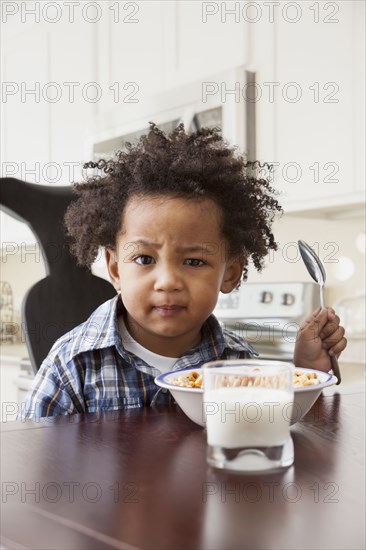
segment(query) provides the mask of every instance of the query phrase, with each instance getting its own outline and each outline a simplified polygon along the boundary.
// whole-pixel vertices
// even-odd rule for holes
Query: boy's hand
[[[300,368],[308,368],[328,372],[331,368],[331,361],[329,355],[334,355],[338,358],[340,354],[346,347],[347,341],[344,335],[346,330],[339,324],[340,320],[333,309],[329,307],[315,310],[312,315],[308,317],[300,327],[297,337],[294,354],[294,364]]]

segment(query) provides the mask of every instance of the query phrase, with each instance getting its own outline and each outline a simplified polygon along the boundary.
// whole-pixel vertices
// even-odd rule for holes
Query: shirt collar
[[[98,349],[102,349],[114,346],[118,349],[122,348],[122,343],[119,334],[117,320],[118,316],[123,310],[123,305],[118,294],[115,297],[105,302],[96,309],[91,315],[86,322],[78,326],[71,332],[74,342],[71,348],[71,354],[70,359],[81,353]]]
[[[192,367],[192,364],[200,364],[221,359],[225,357],[230,357],[234,351],[234,356],[239,357],[243,352],[247,352],[249,356],[258,355],[252,346],[246,342],[241,338],[233,333],[223,330],[217,318],[212,313],[202,327],[202,335],[201,342],[181,357],[177,361],[174,365],[173,370],[179,370]]]

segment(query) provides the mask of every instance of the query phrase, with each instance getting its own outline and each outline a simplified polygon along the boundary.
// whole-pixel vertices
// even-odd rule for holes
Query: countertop
[[[0,358],[1,362],[6,361],[7,363],[11,363],[18,364],[21,359],[28,359],[29,361],[29,357],[28,350],[26,344],[21,342],[17,343],[11,343],[5,342],[1,343],[0,350]]]

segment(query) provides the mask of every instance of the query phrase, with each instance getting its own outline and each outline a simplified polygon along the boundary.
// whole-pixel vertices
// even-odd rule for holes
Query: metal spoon
[[[323,309],[324,307],[324,287],[326,279],[326,273],[320,259],[311,247],[305,242],[299,239],[298,244],[299,250],[305,265],[309,273],[315,282],[317,282],[320,286],[320,304]],[[332,369],[334,374],[338,378],[337,385],[341,383],[341,377],[340,370],[337,358],[334,356],[330,356]]]

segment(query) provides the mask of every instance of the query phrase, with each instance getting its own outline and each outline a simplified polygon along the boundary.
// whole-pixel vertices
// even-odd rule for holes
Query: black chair
[[[0,205],[5,212],[27,224],[33,232],[40,245],[46,268],[47,276],[31,287],[23,300],[22,309],[22,318],[26,343],[33,369],[36,373],[57,338],[87,319],[100,304],[114,296],[116,292],[109,282],[92,274],[88,269],[77,266],[75,258],[69,253],[69,243],[66,237],[63,222],[64,213],[73,197],[71,186],[53,187],[29,183],[13,178],[0,178]]]

